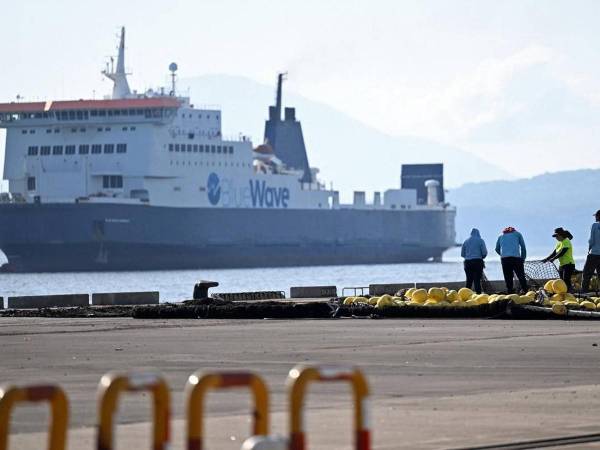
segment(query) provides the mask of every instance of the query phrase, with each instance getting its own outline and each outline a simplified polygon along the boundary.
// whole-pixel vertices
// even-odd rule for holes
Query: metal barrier
[[[51,385],[35,385],[22,387],[6,386],[0,387],[0,450],[6,450],[8,445],[9,428],[11,411],[17,403],[29,403],[46,402],[50,403],[51,417],[49,428],[48,445],[48,450],[64,450],[66,444],[68,417],[68,400],[64,392],[60,387]]]
[[[254,421],[253,426],[253,435],[267,435],[269,428],[269,396],[267,388],[262,378],[252,373],[241,372],[202,373],[198,372],[189,377],[186,385],[187,421],[187,450],[203,450],[204,424],[204,401],[206,394],[209,390],[225,389],[237,387],[249,387],[253,395],[255,408],[253,412]]]
[[[167,383],[161,375],[150,373],[127,374],[109,373],[101,378],[98,389],[99,406],[98,419],[97,450],[113,450],[114,417],[117,407],[117,401],[122,392],[137,392],[146,391],[152,393],[153,399],[153,450],[165,450],[169,447],[170,433],[169,429],[170,409],[170,395]]]
[[[354,444],[355,450],[370,450],[370,433],[368,421],[368,409],[367,405],[369,394],[367,382],[361,371],[355,368],[301,366],[294,367],[289,373],[287,383],[290,389],[290,450],[304,450],[306,446],[303,418],[304,400],[308,384],[312,382],[347,382],[351,384],[354,397],[354,427],[355,431]]]

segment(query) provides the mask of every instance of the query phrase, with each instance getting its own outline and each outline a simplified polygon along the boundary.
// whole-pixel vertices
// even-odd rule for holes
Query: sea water
[[[0,296],[6,297],[11,296],[101,292],[154,291],[159,291],[161,301],[174,301],[192,298],[194,284],[200,280],[212,280],[220,283],[219,288],[213,288],[213,292],[283,291],[288,295],[290,286],[336,285],[341,296],[343,288],[367,286],[374,283],[401,283],[459,281],[464,279],[463,265],[459,249],[452,249],[444,254],[443,262],[436,262],[404,264],[331,266],[291,267],[279,268],[171,270],[167,271],[95,272],[69,273],[0,274]],[[503,279],[499,259],[490,255],[485,268],[488,279]],[[547,255],[542,250],[535,249],[529,259],[540,259]],[[583,267],[584,255],[576,258],[578,270]]]

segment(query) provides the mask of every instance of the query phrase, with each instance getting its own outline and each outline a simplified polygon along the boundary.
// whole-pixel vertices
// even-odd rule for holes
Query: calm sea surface
[[[394,283],[440,281],[457,281],[465,278],[458,248],[445,253],[443,262],[438,263],[305,267],[244,269],[125,272],[10,274],[0,274],[0,297],[27,295],[155,290],[160,292],[161,301],[171,301],[191,298],[194,284],[201,279],[218,281],[221,285],[213,292],[235,292],[267,290],[272,291],[285,291],[288,295],[290,286],[315,285],[337,285],[340,295],[342,287],[357,286],[367,286],[372,283]],[[489,279],[502,279],[499,259],[492,259],[487,262],[486,274]],[[543,250],[533,249],[530,259],[539,259],[547,254]],[[577,268],[582,269],[584,257],[578,257]]]

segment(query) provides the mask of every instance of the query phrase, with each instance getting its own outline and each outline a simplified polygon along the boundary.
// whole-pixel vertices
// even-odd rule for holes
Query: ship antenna
[[[287,72],[283,72],[278,74],[278,79],[276,97],[276,115],[279,121],[280,119],[281,121],[282,98],[282,85],[284,80],[287,79]]]
[[[110,57],[111,64],[109,73],[108,68],[108,63],[107,65],[107,69],[102,72],[106,77],[112,80],[114,84],[112,97],[113,99],[126,98],[130,96],[131,94],[127,79],[127,74],[125,70],[125,27],[122,27],[119,45],[116,70],[114,68],[114,58]]]
[[[169,65],[169,70],[171,73],[172,88],[170,94],[168,95],[172,96],[176,96],[176,72],[178,69],[178,65],[174,62]]]

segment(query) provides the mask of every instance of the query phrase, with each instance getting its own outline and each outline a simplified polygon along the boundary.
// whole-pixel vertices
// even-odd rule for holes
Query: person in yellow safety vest
[[[548,257],[542,260],[544,262],[550,262],[558,259],[559,263],[559,271],[560,277],[566,284],[570,292],[572,288],[571,280],[575,269],[575,262],[573,256],[573,247],[571,241],[573,238],[572,234],[561,227],[555,229],[553,236],[557,241],[555,249]]]

